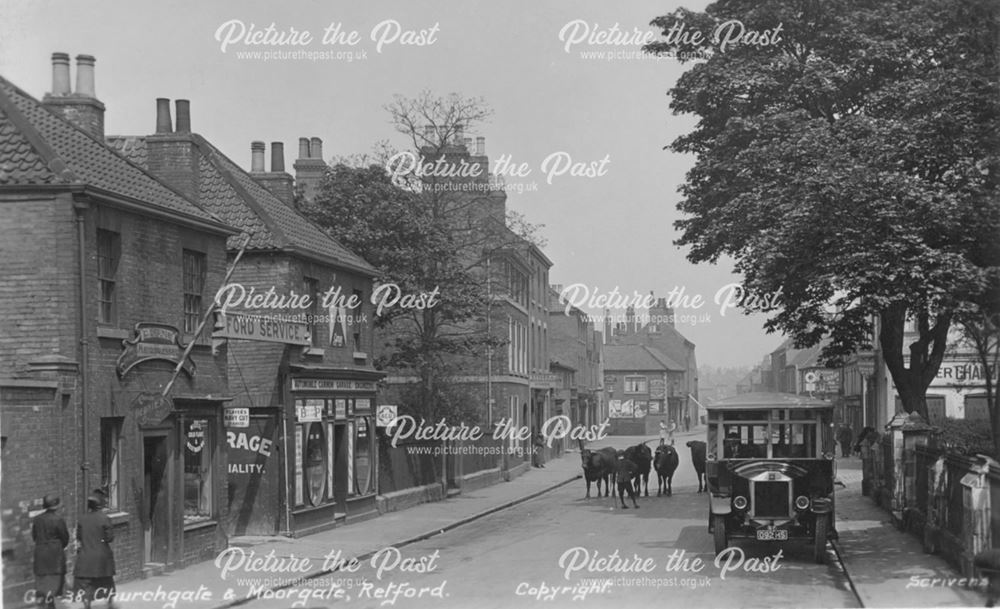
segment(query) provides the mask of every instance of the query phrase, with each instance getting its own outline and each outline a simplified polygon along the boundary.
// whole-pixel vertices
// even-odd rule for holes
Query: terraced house
[[[245,245],[237,235],[227,241],[228,260],[235,265],[232,277],[219,299],[225,310],[216,321],[215,341],[227,341],[232,415],[225,433],[228,451],[227,479],[229,516],[223,525],[226,535],[305,534],[376,514],[375,383],[383,376],[373,368],[372,293],[375,268],[321,231],[294,208],[295,181],[284,169],[284,145],[272,142],[270,171],[264,171],[265,143],[252,142],[250,172],[244,170],[203,137],[191,131],[190,103],[176,100],[176,127],[172,124],[169,99],[159,99],[156,105],[156,133],[142,137],[112,137],[108,141],[125,156],[165,179],[250,238]],[[310,189],[325,171],[319,138],[303,139],[298,162],[299,185]]]
[[[4,328],[0,335],[0,427],[2,435],[4,602],[20,601],[33,580],[30,518],[41,510],[42,497],[49,492],[62,495],[70,528],[84,508],[87,495],[96,487],[105,490],[114,526],[119,579],[135,578],[162,565],[195,562],[224,548],[229,493],[222,408],[230,401],[226,348],[212,352],[210,331],[198,331],[209,302],[226,274],[226,240],[239,232],[217,215],[109,148],[103,140],[104,106],[94,95],[94,57],[78,55],[76,90],[71,92],[69,55],[54,53],[52,91],[41,101],[0,77],[0,249],[4,263],[0,272]]]

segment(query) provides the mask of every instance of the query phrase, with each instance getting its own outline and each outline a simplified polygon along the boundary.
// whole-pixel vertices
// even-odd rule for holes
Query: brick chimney
[[[171,122],[169,99],[158,98],[156,109],[156,132],[146,138],[147,152],[147,167],[149,171],[181,192],[194,201],[199,201],[200,179],[200,152],[191,131],[190,104],[189,100],[176,100],[175,105],[177,121],[176,132]]]
[[[295,185],[302,188],[304,198],[309,201],[314,200],[321,181],[328,167],[322,156],[322,140],[316,136],[312,138],[299,138],[299,157],[294,163],[293,167],[295,171]]]
[[[104,135],[104,123],[105,105],[96,98],[95,86],[94,57],[89,55],[80,55],[76,56],[77,66],[76,92],[70,92],[70,78],[69,57],[67,53],[57,52],[52,54],[52,91],[44,96],[42,102],[50,111],[61,116],[93,136],[103,141]]]
[[[258,182],[287,205],[294,207],[294,186],[292,176],[285,171],[284,158],[284,147],[283,142],[271,142],[271,167],[270,172],[265,172],[264,167],[265,143],[260,141],[251,142],[251,153],[252,157],[251,174]]]

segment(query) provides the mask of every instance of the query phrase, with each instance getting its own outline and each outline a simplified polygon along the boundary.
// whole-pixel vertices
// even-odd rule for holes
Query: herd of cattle
[[[659,444],[654,453],[644,442],[621,450],[609,447],[592,450],[584,448],[581,441],[581,460],[587,487],[586,497],[590,498],[591,482],[596,483],[597,496],[601,498],[601,486],[602,480],[605,488],[604,497],[610,496],[612,480],[616,483],[621,507],[627,509],[624,497],[627,492],[635,508],[639,508],[635,496],[642,494],[644,484],[645,496],[649,496],[648,484],[651,470],[656,472],[658,485],[657,496],[672,495],[672,478],[679,465],[679,455],[672,444]],[[692,462],[698,477],[699,493],[707,489],[704,483],[706,443],[702,441],[690,441],[686,443],[690,449]]]

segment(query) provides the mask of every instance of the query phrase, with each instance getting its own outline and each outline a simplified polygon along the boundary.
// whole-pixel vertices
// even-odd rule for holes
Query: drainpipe
[[[79,300],[78,304],[79,320],[80,371],[81,457],[81,468],[82,491],[79,495],[82,510],[86,510],[86,498],[89,493],[90,485],[89,480],[88,433],[87,393],[89,369],[88,360],[89,351],[87,315],[86,307],[87,301],[86,278],[86,251],[85,242],[86,234],[85,213],[89,208],[89,203],[86,197],[74,197],[73,205],[76,217],[78,248]]]

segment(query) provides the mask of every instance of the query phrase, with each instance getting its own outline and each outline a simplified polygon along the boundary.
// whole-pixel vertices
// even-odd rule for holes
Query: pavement
[[[979,581],[964,579],[960,572],[939,556],[924,553],[921,541],[911,533],[905,533],[896,528],[888,512],[876,506],[870,497],[861,494],[861,459],[854,457],[837,459],[837,478],[846,485],[836,489],[836,516],[839,539],[833,544],[864,607],[983,607],[986,603],[985,584]]]
[[[118,584],[119,606],[170,609],[185,608],[212,609],[235,606],[260,598],[282,598],[281,592],[304,580],[322,577],[338,567],[349,566],[352,558],[362,563],[384,548],[400,547],[429,538],[533,498],[578,479],[581,472],[578,453],[572,449],[561,458],[548,461],[545,468],[534,468],[510,481],[343,526],[302,538],[267,537],[241,541],[253,543],[251,547],[232,546],[217,559],[145,579]],[[920,606],[983,606],[986,598],[981,589],[956,584],[960,575],[940,557],[924,554],[920,543],[914,536],[900,532],[892,525],[888,515],[861,494],[860,459],[838,459],[838,476],[847,488],[837,488],[837,525],[840,540],[834,546],[856,591],[866,607],[893,607],[914,606],[913,599],[920,598]],[[657,437],[635,438],[615,436],[593,444],[623,447],[641,440],[657,441]],[[676,434],[675,443],[680,446],[689,439],[703,436],[699,431]]]

